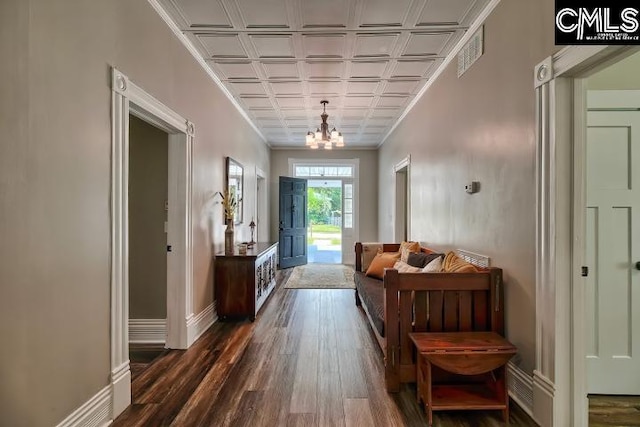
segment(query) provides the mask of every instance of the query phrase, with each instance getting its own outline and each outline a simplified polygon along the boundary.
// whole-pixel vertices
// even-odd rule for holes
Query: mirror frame
[[[234,218],[234,224],[241,224],[243,221],[243,208],[244,186],[244,168],[240,163],[230,157],[226,157],[225,162],[225,188],[228,190],[229,194],[235,194],[236,196],[237,206]]]

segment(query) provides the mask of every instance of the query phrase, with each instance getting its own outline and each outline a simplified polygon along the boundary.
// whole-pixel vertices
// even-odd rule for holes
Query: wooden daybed
[[[385,378],[387,391],[398,392],[401,383],[416,381],[416,364],[414,346],[408,334],[412,332],[452,332],[493,331],[504,337],[504,325],[502,272],[501,268],[479,268],[477,273],[400,273],[394,269],[386,269],[382,281],[366,276],[363,270],[363,244],[359,242],[355,245],[356,259],[355,272],[356,294],[356,305],[361,306],[369,320],[385,358]],[[399,251],[400,243],[382,244],[383,252]],[[428,248],[420,248],[424,252],[435,252]]]

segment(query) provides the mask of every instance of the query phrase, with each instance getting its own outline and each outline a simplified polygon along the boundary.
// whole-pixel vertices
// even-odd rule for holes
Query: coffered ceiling
[[[307,131],[316,129],[320,125],[321,100],[327,99],[328,124],[344,133],[346,148],[378,146],[465,32],[487,5],[489,0],[174,0],[159,0],[160,5],[221,82],[272,147],[302,147]]]

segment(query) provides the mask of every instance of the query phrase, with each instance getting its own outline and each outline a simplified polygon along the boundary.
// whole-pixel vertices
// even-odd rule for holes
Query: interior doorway
[[[308,193],[307,204],[308,220],[307,243],[308,263],[319,263],[338,264],[342,263],[342,218],[343,206],[342,181],[336,179],[330,180],[308,180],[307,189]]]
[[[166,342],[167,292],[167,234],[168,222],[167,218],[168,206],[168,133],[130,114],[129,121],[129,201],[128,207],[129,227],[129,353],[133,378],[143,370],[152,360],[163,352]]]
[[[409,211],[410,213],[409,202],[410,197],[409,190],[409,174],[410,160],[408,156],[394,167],[395,181],[394,236],[396,242],[408,241],[409,235]]]
[[[264,172],[256,168],[256,212],[254,221],[255,225],[255,229],[253,237],[254,241],[259,242],[265,242],[269,241],[269,236],[267,212],[268,212],[267,185],[266,176]]]

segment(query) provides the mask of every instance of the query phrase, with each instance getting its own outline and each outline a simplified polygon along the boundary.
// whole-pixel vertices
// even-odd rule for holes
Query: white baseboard
[[[109,385],[102,389],[95,395],[61,422],[56,427],[101,427],[111,424],[112,407],[111,404],[111,386]]]
[[[162,344],[166,343],[166,319],[129,319],[129,342],[136,344]]]
[[[127,361],[112,371],[111,376],[111,397],[112,401],[111,404],[111,418],[114,419],[124,411],[131,403],[131,374],[129,361]]]
[[[208,306],[196,316],[190,316],[187,320],[187,337],[188,339],[187,346],[191,346],[218,318],[215,308],[215,301]]]
[[[555,387],[554,383],[537,370],[534,369],[533,382],[534,420],[543,427],[552,427],[554,418],[554,403]]]
[[[510,397],[531,417],[534,418],[533,413],[533,378],[523,370],[512,362],[509,362],[507,366],[508,378],[508,388]]]

